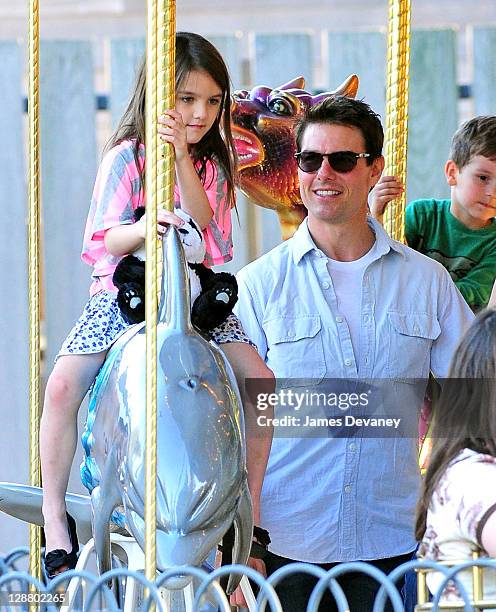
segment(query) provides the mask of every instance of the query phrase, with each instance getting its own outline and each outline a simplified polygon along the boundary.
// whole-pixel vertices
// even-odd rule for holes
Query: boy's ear
[[[449,159],[445,165],[445,174],[448,185],[451,187],[456,185],[459,171],[457,164],[454,161]]]

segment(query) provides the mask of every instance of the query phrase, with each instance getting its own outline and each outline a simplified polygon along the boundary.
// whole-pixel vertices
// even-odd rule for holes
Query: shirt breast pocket
[[[412,313],[388,312],[388,371],[389,377],[407,382],[417,378],[428,378],[430,366],[430,354],[433,341],[439,337],[441,330],[438,320],[434,317],[425,313]]]
[[[268,345],[267,364],[275,373],[279,387],[307,386],[310,382],[317,383],[322,380],[326,372],[321,325],[321,319],[319,315],[305,315],[303,316],[285,316],[273,318],[264,322],[264,329]]]

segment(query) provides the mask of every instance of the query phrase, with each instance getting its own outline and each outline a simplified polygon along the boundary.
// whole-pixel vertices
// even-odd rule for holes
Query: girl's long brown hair
[[[448,380],[444,384],[439,404],[435,408],[432,432],[432,451],[416,513],[415,534],[417,540],[421,541],[425,533],[427,512],[434,492],[449,464],[462,449],[468,448],[477,452],[496,456],[496,310],[486,309],[479,314],[460,342],[451,363]]]
[[[175,69],[177,90],[191,71],[204,71],[213,79],[222,91],[222,98],[218,115],[211,128],[199,143],[190,146],[190,153],[195,164],[199,164],[198,175],[205,184],[207,163],[213,161],[224,175],[227,185],[227,197],[232,208],[235,204],[236,156],[230,122],[230,107],[231,99],[229,74],[223,58],[215,47],[199,34],[179,31],[176,35],[176,54]],[[133,93],[126,109],[114,133],[106,145],[106,151],[127,139],[134,139],[135,143],[133,152],[142,185],[144,185],[144,159],[139,155],[140,145],[145,144],[145,105],[146,83],[146,62],[144,58],[139,68]]]

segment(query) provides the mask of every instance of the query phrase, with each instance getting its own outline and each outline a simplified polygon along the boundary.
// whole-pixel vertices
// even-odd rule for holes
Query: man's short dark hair
[[[496,116],[478,116],[464,123],[455,133],[452,140],[450,155],[450,159],[461,169],[471,161],[476,156],[482,156],[496,161]]]
[[[340,125],[357,128],[362,133],[365,143],[365,152],[370,153],[367,164],[371,164],[373,160],[381,156],[384,137],[383,129],[380,120],[379,115],[374,112],[369,105],[362,101],[343,96],[332,96],[309,108],[300,120],[295,124],[295,131],[297,150],[300,151],[304,133],[309,125],[314,124]]]

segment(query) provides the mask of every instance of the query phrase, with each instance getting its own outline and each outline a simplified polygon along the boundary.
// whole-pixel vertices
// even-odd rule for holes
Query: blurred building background
[[[146,0],[41,0],[41,113],[43,225],[44,375],[48,373],[59,345],[87,299],[90,270],[79,261],[82,235],[94,178],[103,147],[128,96],[136,64],[144,49]],[[330,0],[323,2],[308,0],[177,0],[177,29],[202,33],[217,45],[228,62],[235,88],[264,84],[275,87],[301,74],[311,90],[334,89],[353,71],[361,80],[359,94],[383,115],[385,96],[385,59],[388,0]],[[412,0],[412,25],[408,197],[447,196],[442,170],[452,134],[461,121],[475,114],[496,114],[496,0]],[[23,482],[28,480],[28,399],[26,183],[25,40],[27,33],[27,0],[0,0],[0,130],[3,145],[0,149],[0,185],[5,214],[0,229],[0,290],[0,480]],[[238,203],[240,224],[235,220],[235,259],[228,269],[235,270],[281,241],[276,214],[249,204],[242,196]],[[0,552],[27,542],[27,528],[2,514],[0,518]],[[70,490],[82,492],[78,480],[79,452],[74,467]]]

